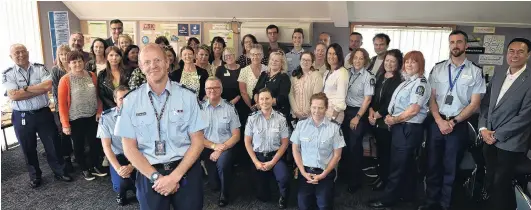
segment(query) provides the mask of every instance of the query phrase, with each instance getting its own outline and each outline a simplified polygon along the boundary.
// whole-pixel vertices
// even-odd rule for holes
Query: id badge
[[[448,105],[452,105],[454,97],[451,95],[447,95],[445,99],[445,104]]]
[[[25,113],[22,113],[21,116],[21,125],[24,125],[22,126],[26,125],[25,117]]]
[[[155,141],[155,155],[160,156],[164,155],[166,154],[165,145],[165,141]]]

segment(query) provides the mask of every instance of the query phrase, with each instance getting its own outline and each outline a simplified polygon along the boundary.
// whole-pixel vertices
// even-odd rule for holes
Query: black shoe
[[[90,181],[95,179],[95,178],[87,169],[86,171],[82,171],[82,175],[85,180]]]
[[[435,204],[425,204],[420,206],[419,206],[418,210],[440,210],[443,208],[439,205]]]
[[[368,185],[372,187],[373,187],[379,183],[383,181],[379,178],[381,177],[379,177],[375,179]]]
[[[54,178],[59,181],[70,182],[72,181],[72,178],[68,175],[67,174],[61,175],[56,174],[55,173]]]
[[[381,191],[385,189],[385,183],[384,185],[383,181],[378,182],[380,183],[375,184],[372,188],[373,191]]]
[[[218,202],[218,206],[221,207],[226,207],[224,206],[228,205],[228,200],[224,194],[225,193],[220,193],[220,196]]]
[[[116,201],[119,206],[123,206],[127,204],[127,199],[125,194],[119,193],[117,195]]]
[[[102,177],[107,176],[107,173],[103,172],[100,168],[99,170],[98,167],[94,167],[91,171],[91,174],[97,176]]]
[[[393,206],[393,205],[389,203],[385,203],[380,201],[376,201],[369,203],[369,205],[368,206],[372,208],[379,209],[391,209],[389,208]]]
[[[29,182],[29,186],[32,188],[36,188],[40,186],[42,182],[40,178],[33,180]]]
[[[347,192],[350,192],[348,193],[353,194],[358,191],[361,187],[359,186],[350,186],[347,188]]]
[[[286,198],[285,198],[282,196],[280,196],[278,203],[279,210],[280,209],[286,209],[287,207],[287,202]]]

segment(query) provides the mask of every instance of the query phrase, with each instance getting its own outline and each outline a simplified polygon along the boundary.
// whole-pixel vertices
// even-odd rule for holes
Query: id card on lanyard
[[[454,97],[451,95],[452,91],[455,86],[460,75],[465,66],[464,63],[459,70],[456,76],[452,82],[451,71],[451,65],[448,65],[449,86],[449,87],[445,97],[444,104],[448,105],[452,105]]]

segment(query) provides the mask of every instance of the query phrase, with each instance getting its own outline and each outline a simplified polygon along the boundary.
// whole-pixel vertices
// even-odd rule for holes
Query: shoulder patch
[[[373,86],[375,85],[375,80],[376,79],[372,78],[370,80],[370,85]]]
[[[417,95],[424,96],[425,89],[424,86],[418,86],[415,92]]]
[[[104,115],[109,113],[113,111],[114,107],[109,109],[108,109],[104,111],[103,111],[101,115]]]
[[[9,67],[9,68],[3,71],[2,74],[5,74],[9,72],[13,69],[13,67]]]

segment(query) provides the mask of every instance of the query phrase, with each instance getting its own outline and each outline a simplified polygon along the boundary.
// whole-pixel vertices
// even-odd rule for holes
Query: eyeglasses
[[[302,62],[307,62],[308,63],[313,61],[310,59],[301,59]]]
[[[250,56],[253,57],[259,57],[263,55],[260,53],[251,53]]]
[[[208,91],[212,91],[221,89],[221,87],[220,86],[216,86],[214,87],[210,87],[204,88]]]

